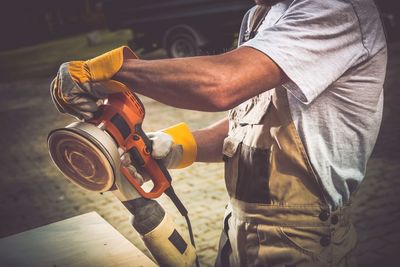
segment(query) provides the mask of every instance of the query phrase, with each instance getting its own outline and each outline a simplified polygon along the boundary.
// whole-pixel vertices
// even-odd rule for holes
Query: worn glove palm
[[[183,153],[183,149],[182,145],[178,144],[174,144],[173,140],[171,136],[163,132],[151,132],[147,134],[147,135],[152,142],[152,154],[151,154],[154,159],[160,159],[166,168],[176,168],[182,160]],[[121,156],[121,163],[126,167],[127,167],[132,176],[136,178],[139,182],[141,184],[150,180],[151,179],[147,172],[139,167],[135,167],[132,163],[130,155],[126,153]]]
[[[166,168],[170,169],[187,167],[195,161],[197,152],[197,146],[194,138],[187,125],[183,123],[180,123],[162,131],[146,133],[148,137],[152,142],[152,157],[156,159],[160,159]],[[132,176],[137,178],[136,179],[141,183],[147,182],[150,178],[146,171],[137,166],[133,166],[129,154],[125,153],[121,158],[122,164],[127,167]]]
[[[102,100],[106,98],[109,94],[129,90],[128,87],[121,83],[111,79],[120,69],[125,59],[137,59],[136,55],[127,47],[120,47],[92,59],[85,61],[74,61],[63,63],[59,69],[56,78],[51,82],[50,90],[52,99],[57,109],[63,113],[68,113],[80,119],[89,119],[93,117],[93,113],[97,110],[98,106],[102,104]]]

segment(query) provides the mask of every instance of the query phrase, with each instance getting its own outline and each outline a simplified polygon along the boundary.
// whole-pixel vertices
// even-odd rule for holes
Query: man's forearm
[[[221,55],[173,59],[149,60],[127,59],[123,64],[121,70],[112,78],[125,84],[136,92],[144,95],[174,107],[204,111],[216,111],[227,110],[248,99],[264,91],[275,87],[283,82],[285,78],[284,74],[271,59],[255,49],[243,47]]]
[[[200,57],[160,60],[127,60],[123,65],[121,71],[117,73],[116,79],[124,83],[134,90],[134,91],[174,107],[205,111],[217,111],[216,105],[213,100],[218,101],[217,93],[218,87],[221,83],[219,74],[215,71],[218,60],[211,56]],[[217,96],[211,99],[210,95]]]
[[[218,162],[222,161],[222,151],[223,141],[228,133],[228,121],[226,118],[204,129],[193,132],[198,148],[197,153],[197,157],[196,162]]]

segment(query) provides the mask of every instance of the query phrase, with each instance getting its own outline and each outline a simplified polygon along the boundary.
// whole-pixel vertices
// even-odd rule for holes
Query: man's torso
[[[335,207],[340,206],[348,201],[351,194],[364,177],[366,164],[376,140],[381,120],[383,101],[383,83],[385,75],[386,61],[386,50],[385,39],[376,8],[372,1],[355,1],[340,2],[341,8],[346,14],[337,13],[327,17],[332,21],[320,21],[330,25],[320,30],[327,31],[326,36],[334,35],[342,25],[333,19],[337,16],[349,16],[348,20],[357,24],[353,29],[352,35],[359,35],[359,44],[353,48],[349,48],[346,52],[358,57],[340,77],[332,83],[310,103],[303,103],[296,94],[296,84],[292,83],[284,84],[282,88],[276,88],[289,90],[288,97],[292,119],[306,149],[311,162],[329,198],[330,204]],[[290,12],[293,5],[308,1],[287,0],[273,6],[258,30],[260,33],[276,24]],[[247,13],[243,21],[239,39],[240,46],[253,14],[254,8]],[[295,40],[290,44],[273,44],[296,50],[296,46],[302,46],[302,40]],[[331,46],[328,50],[343,45],[339,42],[330,41],[326,43],[322,41],[316,44]],[[256,48],[263,45],[255,36],[250,45]],[[255,100],[251,99],[239,106],[236,110],[240,112],[241,108]],[[317,78],[322,81],[325,77],[318,77],[319,73],[309,73]],[[302,31],[301,26],[293,25],[294,30]],[[335,61],[329,61],[330,67],[335,68]],[[307,12],[326,12],[326,10],[311,10]],[[320,25],[311,26],[317,31]],[[362,49],[361,53],[351,50]],[[341,61],[341,57],[333,60]],[[308,57],[307,52],[302,57]],[[324,61],[323,54],[320,61]]]

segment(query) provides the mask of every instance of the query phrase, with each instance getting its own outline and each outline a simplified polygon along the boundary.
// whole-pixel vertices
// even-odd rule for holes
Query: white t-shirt
[[[366,165],[376,141],[382,117],[383,99],[383,84],[386,70],[387,52],[385,37],[379,14],[373,0],[286,0],[273,6],[258,30],[255,38],[239,45],[252,47],[266,54],[284,71],[291,81],[283,85],[289,92],[288,99],[293,120],[307,151],[312,165],[320,179],[334,209],[349,201],[350,194],[354,191],[365,175]],[[245,15],[239,38],[242,39],[255,7]]]

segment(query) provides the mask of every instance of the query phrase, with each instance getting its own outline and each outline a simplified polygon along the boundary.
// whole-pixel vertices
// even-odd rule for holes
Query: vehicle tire
[[[171,58],[186,57],[195,56],[200,55],[200,49],[195,37],[191,32],[183,30],[174,31],[169,34],[166,38],[165,48],[169,57]]]

